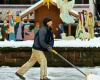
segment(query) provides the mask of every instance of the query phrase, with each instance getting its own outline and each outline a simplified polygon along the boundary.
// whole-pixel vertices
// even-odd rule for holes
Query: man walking
[[[52,50],[52,48],[54,44],[54,40],[52,30],[52,19],[48,18],[45,18],[43,21],[43,27],[41,27],[35,36],[34,42],[32,50],[32,54],[29,60],[20,68],[19,69],[16,73],[17,76],[23,80],[25,80],[25,77],[22,76],[25,74],[38,60],[38,62],[40,65],[40,80],[49,80],[51,79],[47,78],[47,60],[44,54],[45,51],[51,52]]]

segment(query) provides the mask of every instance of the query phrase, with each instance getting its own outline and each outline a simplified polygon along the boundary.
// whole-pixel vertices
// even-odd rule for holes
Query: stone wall
[[[56,51],[67,59],[74,64],[78,66],[100,66],[100,49],[98,48],[55,48]],[[26,62],[30,57],[31,53],[31,48],[0,48],[0,66],[20,66]],[[65,66],[63,67],[67,66],[71,66],[69,65],[64,61],[58,57],[59,56],[53,54],[45,53],[48,59],[48,66],[55,66],[60,67]],[[38,63],[34,66],[39,66]]]

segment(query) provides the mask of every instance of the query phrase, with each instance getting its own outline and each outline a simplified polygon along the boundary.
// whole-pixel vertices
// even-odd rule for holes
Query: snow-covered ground
[[[68,68],[64,67],[66,68],[60,67],[55,67],[57,68],[52,67],[48,67],[48,77],[52,80],[85,80],[87,79],[83,76],[85,75],[83,75],[75,69],[73,68]],[[0,80],[20,80],[14,73],[17,71],[18,67],[8,67],[2,66],[4,67],[0,67]],[[26,78],[26,80],[39,80],[39,69],[41,68],[32,68],[24,75]],[[100,75],[100,67],[93,67],[95,68],[91,67],[93,68],[83,67],[85,68],[78,68],[81,70],[85,73],[87,74],[91,72],[94,74],[98,75],[99,77]]]
[[[100,36],[99,38],[95,38],[88,41],[89,40],[85,40],[83,41],[79,39],[71,40],[66,40],[56,39],[54,43],[54,47],[98,47],[96,48],[100,47]],[[15,47],[13,48],[20,47],[32,47],[33,43],[33,41],[31,40],[27,40],[29,41],[0,41],[0,47]]]

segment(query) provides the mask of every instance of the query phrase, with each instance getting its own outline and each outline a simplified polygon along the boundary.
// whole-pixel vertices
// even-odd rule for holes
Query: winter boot
[[[25,77],[24,77],[16,72],[16,74],[15,72],[16,76],[18,76],[20,79],[25,80]]]
[[[50,80],[50,79],[46,77],[42,79],[39,80]]]

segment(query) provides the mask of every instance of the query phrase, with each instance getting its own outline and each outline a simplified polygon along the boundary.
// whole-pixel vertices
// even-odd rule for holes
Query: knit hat
[[[46,26],[48,25],[46,24],[50,21],[52,21],[52,19],[51,19],[47,17],[48,18],[44,18],[43,21],[43,25]]]

